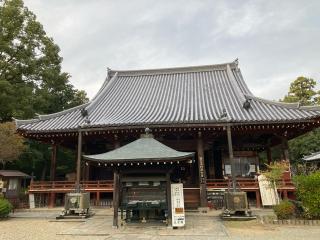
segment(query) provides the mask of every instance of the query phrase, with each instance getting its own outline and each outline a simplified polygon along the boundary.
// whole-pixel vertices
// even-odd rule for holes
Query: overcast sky
[[[300,75],[314,78],[320,86],[320,0],[242,1],[208,1],[196,0],[192,1],[156,0],[130,0],[126,1],[116,0],[112,1],[100,0],[25,0],[25,5],[37,15],[39,21],[43,24],[46,31],[60,47],[63,59],[63,70],[72,75],[71,81],[76,88],[85,90],[90,98],[94,96],[105,79],[107,67],[114,69],[138,69],[211,64],[229,62],[239,57],[239,66],[248,85],[255,95],[269,99],[280,99],[287,93],[290,82]]]

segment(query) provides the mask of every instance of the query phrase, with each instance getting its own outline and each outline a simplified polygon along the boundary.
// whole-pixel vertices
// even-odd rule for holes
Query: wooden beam
[[[50,181],[54,181],[55,180],[56,170],[56,164],[57,150],[57,146],[56,144],[52,144],[51,147],[51,158],[50,175]]]
[[[198,161],[199,175],[200,193],[200,207],[207,207],[206,181],[206,173],[204,159],[204,155],[203,142],[202,133],[200,132],[198,132],[197,145],[197,153]]]
[[[169,227],[172,223],[172,214],[171,197],[171,185],[170,172],[169,170],[166,174],[167,188],[167,198],[168,214],[168,221],[167,223]]]
[[[232,139],[231,132],[231,127],[228,125],[226,128],[227,132],[228,146],[229,154],[229,158],[231,166],[232,185],[232,188],[235,193],[236,190],[236,182],[235,165],[233,153]]]
[[[76,173],[76,190],[79,191],[80,191],[80,187],[81,171],[81,163],[82,147],[82,132],[79,131],[78,138],[77,155]]]
[[[113,218],[113,226],[114,228],[118,228],[118,216],[119,198],[119,183],[120,177],[119,179],[119,174],[118,170],[115,169],[114,172],[114,179],[113,196],[113,207],[114,211]]]

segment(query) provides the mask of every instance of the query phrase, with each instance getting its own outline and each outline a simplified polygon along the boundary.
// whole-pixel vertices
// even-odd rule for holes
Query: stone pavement
[[[68,220],[54,220],[62,209],[55,209],[51,210],[47,209],[42,210],[22,211],[13,213],[10,219],[4,221],[0,221],[0,239],[11,240],[36,240],[40,239],[53,240],[97,240],[120,239],[132,240],[136,239],[169,240],[204,240],[208,239],[235,240],[246,240],[257,239],[262,240],[276,239],[304,240],[302,239],[314,240],[318,240],[320,235],[320,228],[317,226],[282,226],[263,224],[259,221],[239,222],[222,222],[218,216],[220,211],[211,211],[207,214],[192,213],[188,212],[186,216],[186,227],[182,229],[176,229],[168,228],[164,225],[146,224],[129,224],[117,229],[112,228],[112,209],[102,208],[93,210],[97,214],[90,219]],[[261,215],[269,215],[273,212],[269,210],[259,210]]]
[[[212,236],[215,236],[215,239],[228,239],[228,233],[221,221],[217,216],[211,216],[191,214],[187,214],[186,219],[186,228],[175,229],[169,228],[161,224],[145,224],[141,223],[137,224],[130,224],[120,227],[117,229],[112,228],[112,217],[95,216],[93,219],[89,219],[85,222],[81,223],[74,227],[57,234],[63,236],[69,235],[76,236],[106,236],[106,239],[126,239],[129,237],[132,239],[173,239],[177,240],[182,239],[212,239]]]

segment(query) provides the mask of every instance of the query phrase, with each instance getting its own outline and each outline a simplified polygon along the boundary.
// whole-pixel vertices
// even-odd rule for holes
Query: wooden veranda
[[[76,181],[32,181],[29,187],[29,193],[38,194],[54,194],[73,192],[76,186]],[[95,205],[100,205],[100,197],[101,193],[113,193],[113,180],[100,180],[98,181],[81,181],[81,186],[84,191],[89,192],[93,195]],[[250,193],[254,193],[256,198],[256,207],[261,207],[261,202],[259,186],[257,179],[241,178],[237,178],[237,183],[239,188],[243,191]],[[187,206],[198,206],[200,200],[199,197],[199,192],[200,188],[194,187],[189,187],[187,186],[184,188],[185,202]],[[207,191],[216,190],[227,190],[231,185],[231,179],[207,179]],[[288,198],[288,194],[291,194],[295,192],[295,188],[292,181],[289,179],[283,179],[278,191],[284,198]],[[49,201],[49,205],[54,205],[54,203]]]

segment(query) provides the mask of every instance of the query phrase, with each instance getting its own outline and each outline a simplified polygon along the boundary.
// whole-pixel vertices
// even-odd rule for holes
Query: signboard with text
[[[182,183],[178,183],[176,184],[171,184],[171,197],[172,217],[172,227],[183,227],[185,224],[185,215],[184,202],[183,185]]]

